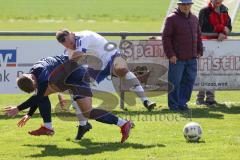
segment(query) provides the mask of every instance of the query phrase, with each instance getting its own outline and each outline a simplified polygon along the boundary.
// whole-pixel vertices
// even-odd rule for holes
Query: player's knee
[[[127,74],[129,70],[125,67],[117,67],[119,68],[115,68],[115,74],[120,77],[123,77]]]
[[[89,112],[84,112],[82,113],[84,117],[89,118],[90,118],[90,112],[88,111]]]

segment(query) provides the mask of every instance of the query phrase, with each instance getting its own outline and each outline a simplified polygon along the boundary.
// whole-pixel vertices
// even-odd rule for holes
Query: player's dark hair
[[[67,36],[71,33],[66,29],[63,29],[56,32],[56,38],[58,42],[63,43],[65,42],[65,36]]]
[[[34,83],[30,78],[23,75],[21,76],[17,79],[17,84],[20,89],[25,92],[30,93],[34,91],[35,90]]]

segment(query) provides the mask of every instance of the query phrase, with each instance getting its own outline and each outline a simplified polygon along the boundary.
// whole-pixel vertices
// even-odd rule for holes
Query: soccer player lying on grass
[[[125,59],[121,55],[119,51],[103,37],[95,32],[89,31],[83,31],[76,33],[71,32],[65,29],[63,30],[59,30],[56,34],[56,39],[67,49],[67,53],[70,59],[83,55],[87,53],[93,53],[93,55],[97,57],[101,60],[102,64],[102,71],[101,75],[105,76],[99,76],[95,78],[98,83],[105,77],[112,75],[116,76],[121,78],[122,82],[130,86],[126,88],[131,88],[141,100],[144,106],[150,111],[156,106],[156,103],[149,100],[145,95],[144,90],[135,75],[129,70]]]
[[[68,55],[61,55],[59,56],[49,57],[42,59],[35,64],[30,70],[28,76],[23,76],[17,80],[18,84],[22,86],[24,85],[24,92],[30,93],[36,90],[36,94],[31,96],[29,99],[16,107],[9,107],[5,108],[5,110],[9,116],[13,116],[17,115],[19,111],[21,111],[30,107],[29,112],[19,121],[18,126],[22,127],[31,117],[37,108],[38,106],[41,115],[43,119],[44,125],[38,129],[30,132],[28,134],[37,136],[42,135],[53,135],[54,131],[52,126],[51,113],[51,104],[48,96],[43,96],[47,86],[50,73],[58,66],[59,66],[68,60]],[[81,139],[84,134],[92,128],[91,124],[87,122],[87,120],[81,113],[81,111],[75,101],[72,104],[76,111],[76,114],[80,124],[78,127],[78,130],[76,138],[77,140]],[[38,83],[36,84],[31,84],[32,79]],[[59,100],[63,100],[62,99],[59,93]],[[63,105],[61,101],[60,104]]]
[[[34,106],[41,101],[43,97],[46,97],[52,93],[61,92],[68,90],[73,93],[74,99],[78,105],[81,109],[83,114],[86,118],[93,119],[100,122],[108,124],[113,124],[118,125],[121,129],[122,136],[121,143],[125,142],[125,141],[129,136],[130,131],[134,124],[130,121],[127,121],[116,116],[102,109],[92,108],[92,91],[89,83],[90,77],[85,67],[79,66],[76,62],[71,60],[72,61],[67,61],[53,70],[53,66],[51,65],[45,64],[45,68],[48,72],[42,72],[42,70],[38,70],[38,74],[28,73],[30,74],[24,74],[19,77],[18,81],[18,85],[20,89],[28,93],[30,93],[37,89],[38,90],[37,94],[31,97],[23,104],[20,106]],[[36,75],[44,76],[42,77],[47,77],[47,81],[44,81],[44,83],[38,83],[38,78]],[[9,109],[5,111],[11,116],[11,111],[13,110]]]

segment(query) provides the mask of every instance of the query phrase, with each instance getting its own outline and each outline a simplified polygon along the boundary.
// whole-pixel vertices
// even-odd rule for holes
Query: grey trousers
[[[204,100],[205,98],[206,95],[206,101],[210,101],[211,102],[215,100],[215,91],[213,90],[205,90],[203,91],[199,91],[197,95],[197,100]]]

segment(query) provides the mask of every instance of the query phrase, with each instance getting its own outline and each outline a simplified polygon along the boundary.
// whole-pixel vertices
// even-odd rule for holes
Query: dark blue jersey
[[[37,89],[36,94],[33,95],[27,100],[20,105],[18,107],[19,110],[23,110],[29,107],[34,106],[40,102],[44,96],[44,92],[45,93],[48,86],[48,81],[51,73],[54,69],[62,64],[69,59],[67,55],[59,55],[61,56],[56,56],[44,58],[39,61],[31,68],[29,73],[34,75],[36,77],[37,81]]]
[[[36,77],[37,81],[37,86],[38,84],[37,90],[37,94],[42,95],[44,94],[47,88],[48,84],[48,82],[50,75],[54,69],[62,64],[68,60],[68,56],[66,55],[59,55],[61,56],[56,56],[44,58],[39,61],[31,68],[29,73],[34,75]]]
[[[66,55],[59,55],[61,56],[57,56],[44,58],[39,61],[31,68],[29,73],[34,74],[34,75],[37,79],[37,83],[40,84],[48,81],[50,75],[53,70],[58,66],[59,66],[68,60],[68,56]]]

